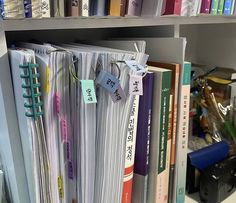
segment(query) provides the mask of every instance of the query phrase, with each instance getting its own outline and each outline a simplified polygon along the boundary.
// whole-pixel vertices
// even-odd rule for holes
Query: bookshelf
[[[2,159],[7,165],[7,174],[12,192],[14,202],[19,202],[28,203],[27,199],[28,193],[25,188],[26,182],[25,170],[21,163],[23,162],[22,157],[21,140],[20,142],[17,117],[11,80],[10,70],[7,52],[7,45],[14,41],[14,39],[21,40],[26,40],[30,38],[45,40],[45,39],[58,41],[63,40],[72,41],[79,38],[86,39],[93,37],[96,31],[96,39],[103,39],[111,37],[186,37],[188,42],[186,52],[186,60],[196,63],[202,63],[210,65],[217,65],[236,68],[236,60],[235,56],[236,48],[236,17],[232,16],[209,16],[187,17],[170,17],[166,16],[157,18],[117,17],[101,17],[61,18],[39,19],[15,19],[0,21],[0,122],[0,150],[3,155]],[[231,203],[235,202],[236,192],[223,202],[226,203]],[[186,203],[195,203],[199,201],[195,198],[186,196]]]
[[[0,25],[6,31],[11,31],[34,30],[43,30],[66,29],[73,29],[96,28],[104,28],[127,27],[133,27],[152,26],[175,25],[185,25],[208,24],[215,24],[236,23],[236,16],[208,16],[186,17],[169,16],[155,17],[157,18],[148,17],[144,18],[140,17],[118,17],[106,16],[104,17],[80,17],[76,18],[70,17],[63,18],[33,19],[16,19],[6,20],[2,21]]]

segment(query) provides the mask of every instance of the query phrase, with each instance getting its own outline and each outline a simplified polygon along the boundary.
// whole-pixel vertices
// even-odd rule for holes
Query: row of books
[[[11,68],[24,161],[30,202],[41,203],[73,203],[78,202],[89,203],[105,202],[124,203],[148,203],[161,202],[184,203],[185,195],[185,189],[190,91],[190,81],[191,63],[183,62],[186,39],[178,38],[148,38],[144,40],[94,41],[84,41],[82,45],[77,43],[65,44],[44,44],[20,43],[9,50]]]
[[[0,15],[3,18],[44,18],[55,17],[78,16],[111,16],[162,16],[169,15],[190,16],[194,16],[202,14],[223,15],[233,15],[236,13],[235,4],[235,0],[194,0],[196,1],[188,0],[92,0],[28,0],[0,0]]]

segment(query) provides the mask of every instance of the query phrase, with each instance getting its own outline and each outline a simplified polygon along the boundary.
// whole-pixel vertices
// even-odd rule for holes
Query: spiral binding
[[[29,113],[30,112],[26,112],[25,115],[28,117],[30,117],[35,119],[43,115],[42,107],[44,102],[40,101],[41,94],[42,95],[39,89],[41,85],[38,81],[40,81],[38,79],[40,75],[37,71],[38,65],[39,64],[27,63],[23,65],[18,66],[20,67],[19,68],[23,69],[24,74],[21,74],[20,77],[25,81],[22,85],[21,87],[26,90],[24,94],[23,93],[23,98],[28,99],[30,100],[24,104],[24,107],[33,110]]]

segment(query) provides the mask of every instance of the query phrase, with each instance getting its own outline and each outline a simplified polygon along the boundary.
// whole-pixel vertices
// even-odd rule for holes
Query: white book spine
[[[190,4],[189,1],[190,0],[182,0],[181,11],[181,16],[189,16],[189,11],[190,5],[188,4]]]
[[[177,133],[177,138],[176,143],[177,141],[176,157],[175,184],[174,189],[175,187],[173,198],[173,202],[178,203],[183,203],[185,200],[185,187],[186,179],[187,157],[188,144],[189,120],[189,115],[190,93],[190,82],[191,64],[187,62],[183,65],[182,69],[181,80],[181,84],[179,88],[180,92],[179,91],[178,108]]]
[[[122,202],[127,202],[131,201],[132,184],[133,176],[133,170],[135,155],[136,138],[137,132],[138,113],[139,105],[139,97],[137,94],[134,98],[133,106],[130,117],[127,134],[126,141],[125,160],[125,166],[123,184],[123,188]]]
[[[82,0],[82,16],[88,17],[89,15],[89,0]]]
[[[32,18],[41,18],[42,16],[42,8],[41,10],[42,5],[42,1],[40,0],[33,0],[31,1],[32,9]]]
[[[41,11],[42,9],[42,16],[43,18],[47,18],[51,17],[50,12],[50,0],[42,0]]]
[[[23,18],[25,17],[24,10],[24,6],[22,1],[17,0],[9,1],[10,0],[5,1],[3,0],[4,14],[4,18]]]

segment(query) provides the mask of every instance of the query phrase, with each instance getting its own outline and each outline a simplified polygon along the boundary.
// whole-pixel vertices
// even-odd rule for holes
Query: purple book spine
[[[25,17],[28,18],[32,18],[32,7],[31,0],[25,0],[23,1],[24,3]]]
[[[127,10],[126,15],[131,16],[141,16],[141,10],[142,4],[142,0],[128,0]]]
[[[201,9],[200,13],[202,13],[209,14],[210,12],[211,0],[202,0]]]
[[[135,160],[134,165],[134,173],[145,176],[148,174],[149,158],[149,146],[150,142],[151,116],[153,96],[153,91],[154,77],[153,73],[149,73],[144,77],[143,82],[143,96],[140,96],[139,107],[138,124],[137,131]]]

